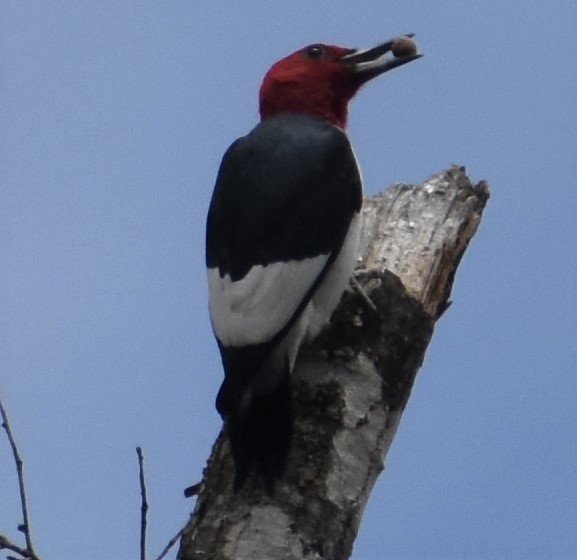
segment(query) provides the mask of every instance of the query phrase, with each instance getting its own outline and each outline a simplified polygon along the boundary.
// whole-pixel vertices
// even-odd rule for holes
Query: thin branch
[[[6,432],[13,455],[16,466],[19,487],[21,507],[23,519],[23,524],[18,528],[24,533],[26,542],[26,554],[25,558],[31,558],[36,559],[37,557],[34,551],[32,543],[25,487],[23,471],[23,462],[21,458],[14,438],[10,426],[7,414],[0,395],[0,414],[2,418],[2,426]],[[22,551],[11,549],[12,550],[22,555]]]
[[[147,520],[147,513],[149,508],[147,500],[147,496],[144,472],[144,459],[141,446],[137,446],[136,450],[138,458],[139,468],[139,476],[141,495],[141,520],[140,543],[140,560],[146,560],[146,542]],[[173,538],[171,538],[160,554],[155,560],[162,560],[173,546],[176,544],[182,535],[184,528],[183,526]]]
[[[178,541],[181,537],[185,529],[183,526],[173,538],[169,540],[169,541],[158,557],[155,558],[155,560],[162,560],[170,550]]]
[[[39,560],[37,556],[31,551],[27,549],[24,549],[13,543],[6,537],[0,534],[0,550],[9,550],[18,554],[23,558],[33,560]]]
[[[148,506],[146,488],[144,474],[143,455],[141,447],[137,446],[136,450],[138,458],[139,468],[139,475],[141,495],[141,516],[140,539],[140,560],[146,560],[146,541],[147,519]]]

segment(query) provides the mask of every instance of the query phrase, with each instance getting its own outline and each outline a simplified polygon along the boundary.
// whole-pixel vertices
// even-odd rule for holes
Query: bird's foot
[[[350,280],[351,287],[358,293],[362,300],[369,309],[378,314],[378,308],[365,291],[357,279],[357,275],[361,275],[366,271],[358,270],[353,273]]]

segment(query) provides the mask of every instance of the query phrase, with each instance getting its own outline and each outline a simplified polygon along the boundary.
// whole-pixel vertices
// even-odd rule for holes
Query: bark
[[[232,491],[233,469],[227,441],[221,432],[209,457],[196,507],[182,536],[179,560],[307,560],[320,559],[343,560],[349,558],[366,502],[386,457],[437,320],[447,307],[457,266],[480,221],[489,193],[485,181],[473,186],[463,168],[454,166],[419,185],[396,184],[383,193],[364,201],[364,226],[356,280],[361,288],[346,292],[329,325],[311,345],[301,350],[293,376],[297,415],[295,438],[286,472],[270,498],[259,480],[250,480],[236,496]]]

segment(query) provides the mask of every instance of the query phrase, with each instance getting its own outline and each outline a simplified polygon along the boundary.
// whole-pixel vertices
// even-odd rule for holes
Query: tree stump
[[[478,226],[490,192],[485,181],[473,186],[463,167],[454,166],[419,185],[396,184],[383,193],[364,200],[364,221],[359,261],[352,288],[345,293],[329,324],[311,344],[301,349],[293,376],[296,416],[294,440],[287,468],[272,497],[268,496],[260,479],[250,479],[236,495],[232,491],[234,471],[228,443],[222,432],[215,443],[206,468],[196,506],[181,539],[179,560],[346,560],[350,555],[365,505],[389,449],[438,318],[450,304],[449,298],[457,266]]]

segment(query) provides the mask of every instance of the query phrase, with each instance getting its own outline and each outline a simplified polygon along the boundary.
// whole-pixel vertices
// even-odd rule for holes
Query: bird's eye
[[[310,59],[317,59],[321,58],[326,55],[326,48],[322,45],[316,44],[310,46],[305,49],[306,56]]]

